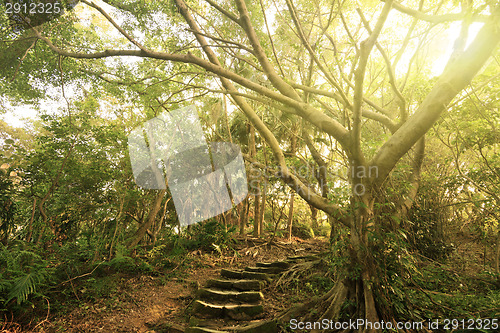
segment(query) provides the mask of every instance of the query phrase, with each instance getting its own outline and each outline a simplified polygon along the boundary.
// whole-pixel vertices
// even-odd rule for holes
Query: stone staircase
[[[267,321],[261,320],[264,316],[264,309],[262,303],[264,297],[262,291],[264,287],[280,274],[289,269],[301,257],[291,257],[286,260],[268,263],[258,262],[255,267],[247,267],[243,270],[235,270],[221,269],[221,278],[207,281],[206,287],[199,289],[191,311],[193,315],[190,320],[190,327],[186,329],[184,333],[200,333],[204,332],[211,333],[235,332],[242,333],[274,333],[278,331],[277,324],[275,320]],[[242,321],[246,324],[241,325]]]

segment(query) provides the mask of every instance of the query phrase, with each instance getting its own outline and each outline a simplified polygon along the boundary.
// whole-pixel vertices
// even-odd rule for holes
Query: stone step
[[[234,332],[239,333],[277,333],[278,329],[277,324],[275,320],[270,320],[272,321],[263,321],[252,324],[245,326],[241,326],[234,329]]]
[[[246,266],[245,271],[261,273],[274,274],[278,274],[283,272],[284,270],[284,269],[277,267],[247,267]]]
[[[216,288],[225,289],[234,289],[242,291],[251,291],[256,290],[254,291],[262,290],[264,287],[266,282],[262,280],[235,279],[222,280],[222,279],[207,280],[207,286]]]
[[[195,300],[193,307],[193,313],[202,317],[216,318],[220,318],[227,317],[237,320],[250,320],[255,318],[263,312],[263,306],[260,304],[215,304],[211,302],[207,302],[199,300]]]
[[[309,261],[321,259],[321,257],[317,255],[301,255],[303,256],[297,255],[299,256],[291,256],[286,259],[286,262],[293,263],[295,263],[301,261]]]
[[[197,294],[197,298],[201,299],[221,301],[230,302],[241,302],[254,303],[263,300],[263,294],[258,291],[240,291],[224,290],[220,290],[212,288],[203,288],[198,290]]]
[[[224,331],[216,330],[204,327],[189,327],[183,332],[186,333],[230,333],[230,331]]]
[[[251,272],[247,271],[239,270],[235,270],[221,269],[221,276],[232,279],[253,279],[258,280],[271,281],[271,277],[268,274],[264,273]]]
[[[190,327],[201,328],[205,328],[213,330],[216,332],[246,333],[277,333],[278,329],[276,320],[268,320],[264,321],[260,320],[255,321],[250,321],[250,323],[246,325],[239,325],[235,322],[233,326],[228,326],[227,319],[220,320],[214,319],[202,319],[195,317],[191,317],[189,323]]]
[[[277,267],[282,269],[285,270],[289,268],[290,268],[291,264],[289,262],[283,261],[277,261],[269,263],[265,262],[257,262],[256,265],[258,267]]]
[[[227,323],[227,319],[225,318],[209,318],[211,319],[202,318],[194,316],[191,316],[189,320],[189,326],[192,327],[204,327],[212,329],[220,329]]]
[[[259,321],[248,325],[242,326],[236,326],[222,327],[217,329],[214,327],[207,327],[201,323],[199,323],[203,326],[197,326],[189,327],[183,332],[188,333],[227,333],[231,332],[238,333],[278,333],[278,329],[275,319],[270,321]]]

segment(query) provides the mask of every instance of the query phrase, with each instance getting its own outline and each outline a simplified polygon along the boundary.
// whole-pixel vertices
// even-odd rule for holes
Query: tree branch
[[[382,183],[399,160],[432,126],[439,118],[441,114],[456,95],[468,85],[490,57],[500,42],[500,29],[498,29],[498,22],[500,14],[500,5],[497,4],[489,20],[478,33],[475,39],[464,53],[459,56],[446,72],[442,74],[438,81],[417,110],[388,140],[378,151],[371,163],[379,168],[379,177],[375,183]]]
[[[294,89],[280,77],[278,76],[269,60],[267,55],[263,49],[257,36],[250,20],[250,16],[245,4],[244,0],[236,0],[236,4],[240,15],[240,19],[244,30],[254,51],[255,55],[262,67],[270,82],[283,94],[295,100],[300,101],[300,97]]]
[[[274,156],[278,163],[280,171],[280,177],[302,197],[309,203],[315,207],[337,218],[341,218],[345,215],[323,198],[313,192],[299,179],[291,173],[286,164],[285,157],[277,139],[256,113],[251,106],[247,103],[245,99],[237,95],[237,90],[229,79],[222,77],[220,79],[224,88],[232,94],[233,99],[254,126],[266,141],[270,147]],[[220,62],[215,54],[208,45],[204,37],[196,33],[196,37],[210,61],[215,66],[221,68]],[[176,0],[177,6],[179,7],[181,14],[192,29],[198,31],[200,31],[196,23],[191,16],[183,0]]]
[[[399,100],[400,101],[399,105],[401,122],[407,121],[408,113],[406,107],[406,101],[404,97],[398,88],[396,84],[395,74],[394,69],[387,54],[378,41],[376,41],[375,45],[385,61],[389,78],[389,82],[392,89],[394,93]],[[357,10],[363,24],[366,30],[371,34],[373,34],[369,24],[361,10],[357,9]]]
[[[308,203],[312,206],[323,211],[336,219],[349,228],[351,226],[351,222],[347,215],[343,214],[343,209],[339,206],[331,203],[325,198],[314,192],[310,187],[306,185],[295,175],[288,170],[287,169],[285,174],[284,171],[280,166],[277,170],[256,161],[244,153],[244,158],[254,166],[267,171],[271,171],[277,177],[282,179]]]
[[[86,0],[81,0],[82,2],[95,9],[99,11],[116,29],[125,37],[132,43],[142,50],[146,49],[139,43],[122,28],[99,6],[92,2],[90,2]]]
[[[338,92],[347,105],[349,102],[347,97],[344,93],[340,86],[319,60],[315,54],[314,51],[309,43],[306,38],[296,13],[295,8],[291,0],[286,0],[287,5],[293,21],[297,29],[298,35],[302,43],[306,48],[311,56],[313,60],[317,65],[319,69],[325,76],[327,80],[333,87],[337,89]]]
[[[234,45],[248,52],[253,55],[254,55],[254,51],[246,46],[242,44],[237,42],[231,41],[217,37],[204,33],[203,33],[200,31],[195,31],[191,29],[188,29],[186,30],[194,34],[200,34],[215,41],[217,41],[225,43]]]
[[[235,15],[226,10],[212,0],[204,0],[217,10],[225,16],[234,22],[241,26],[241,20]]]
[[[455,21],[459,21],[465,19],[466,15],[463,13],[450,14],[440,15],[429,15],[423,12],[406,7],[394,1],[393,8],[394,8],[402,13],[409,15],[418,19],[424,21],[431,23],[441,23]],[[487,22],[489,17],[482,15],[476,14],[472,16],[472,20],[478,22]],[[383,3],[389,0],[381,0]]]
[[[355,76],[354,99],[353,108],[352,141],[352,146],[351,146],[353,157],[358,165],[364,165],[364,158],[361,149],[361,117],[362,115],[361,108],[363,100],[363,86],[368,59],[372,49],[376,42],[391,9],[392,1],[387,1],[383,8],[375,27],[368,38],[361,43],[360,48],[358,65],[355,71]],[[358,8],[357,12],[361,12]]]

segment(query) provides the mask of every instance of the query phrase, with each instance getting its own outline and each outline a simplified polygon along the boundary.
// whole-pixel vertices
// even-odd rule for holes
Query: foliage
[[[13,197],[14,191],[14,186],[11,179],[10,179],[4,174],[8,172],[8,170],[4,168],[1,168],[0,171],[0,241],[3,243],[7,243],[8,238],[14,227],[14,219],[16,212],[16,204]]]
[[[407,303],[408,296],[406,292],[406,286],[411,279],[418,271],[417,260],[414,253],[410,252],[410,248],[405,231],[400,230],[395,232],[390,232],[386,234],[380,234],[374,233],[372,236],[378,250],[373,252],[375,258],[377,277],[380,282],[376,295],[382,312],[387,314],[387,321],[391,315],[397,318],[407,318],[412,316],[411,311]]]
[[[188,231],[189,240],[185,246],[189,249],[203,249],[206,251],[222,253],[222,251],[231,250],[236,241],[230,235],[236,231],[236,227],[232,226],[227,229],[215,219],[212,219],[205,222],[193,225],[191,230]]]
[[[414,208],[412,211],[408,223],[410,226],[409,230],[411,235],[412,247],[420,252],[424,256],[434,259],[440,259],[446,257],[453,249],[453,245],[445,242],[439,219],[439,213],[431,207]]]
[[[464,274],[459,275],[452,267],[434,262],[424,262],[421,266],[418,273],[413,276],[409,288],[407,288],[408,298],[411,301],[413,309],[412,315],[416,318],[423,319],[464,318],[469,319],[496,318],[498,314],[497,310],[500,304],[500,293],[498,287],[494,284],[494,280],[486,276],[477,277]]]
[[[315,237],[315,233],[312,227],[309,225],[302,223],[294,223],[292,226],[292,235],[293,235],[302,239],[310,239]]]
[[[12,247],[2,246],[0,248],[0,277],[1,284],[0,287],[0,300],[4,306],[8,304],[15,299],[18,305],[29,301],[30,296],[44,296],[47,291],[48,284],[54,271],[49,262],[33,251],[23,249],[22,244]]]

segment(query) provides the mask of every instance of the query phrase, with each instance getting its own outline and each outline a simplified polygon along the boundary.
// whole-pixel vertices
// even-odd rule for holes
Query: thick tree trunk
[[[353,197],[351,203],[353,210],[352,225],[350,233],[349,245],[344,249],[349,259],[349,264],[345,266],[343,271],[338,272],[338,278],[332,289],[314,304],[307,304],[306,309],[314,308],[320,310],[320,316],[316,313],[303,316],[304,321],[338,320],[342,313],[340,312],[351,311],[346,315],[352,318],[360,318],[373,323],[380,322],[375,300],[376,280],[377,275],[375,261],[371,253],[372,246],[369,241],[368,234],[373,226],[374,213],[373,208],[373,197],[368,190],[361,195]],[[347,300],[356,307],[345,311],[344,305]],[[354,332],[376,332],[376,330],[363,327]],[[329,332],[329,330],[313,330],[310,332]]]
[[[373,323],[378,322],[379,318],[376,310],[374,292],[373,288],[375,275],[375,263],[370,251],[372,247],[367,234],[374,229],[374,219],[373,208],[374,200],[370,192],[365,186],[363,195],[354,195],[352,205],[355,210],[353,227],[351,229],[351,245],[356,256],[352,259],[354,264],[358,264],[361,269],[360,279],[357,283],[362,286],[364,302],[364,318]]]

